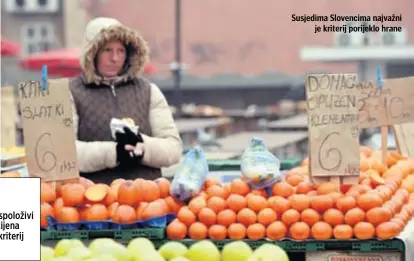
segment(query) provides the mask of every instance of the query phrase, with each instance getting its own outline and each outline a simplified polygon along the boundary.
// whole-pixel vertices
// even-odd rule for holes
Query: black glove
[[[126,167],[135,165],[142,160],[143,156],[144,155],[138,155],[138,156],[132,151],[128,151],[125,149],[125,145],[130,145],[135,146],[139,142],[143,142],[143,140],[141,134],[135,135],[129,128],[125,127],[124,128],[124,133],[116,132],[116,138],[117,144],[116,148],[117,154],[117,160],[121,166]]]
[[[138,157],[132,152],[125,150],[125,144],[119,143],[117,143],[116,147],[117,157],[117,161],[121,167],[129,167],[134,165],[138,161],[139,161]]]
[[[116,140],[118,143],[122,143],[126,145],[130,145],[134,146],[139,142],[141,142],[142,144],[143,140],[141,135],[139,132],[137,135],[131,131],[128,127],[123,127],[124,133],[116,132]]]

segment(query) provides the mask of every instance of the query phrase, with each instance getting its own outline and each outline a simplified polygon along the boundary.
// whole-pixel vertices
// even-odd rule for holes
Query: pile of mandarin
[[[180,208],[184,204],[174,198],[169,194],[170,186],[170,182],[164,178],[160,178],[154,181],[141,179],[132,180],[116,179],[110,185],[95,183],[87,179],[80,177],[79,182],[63,184],[56,186],[54,190],[52,184],[41,182],[41,228],[47,228],[49,224],[46,216],[51,216],[61,223],[77,223],[83,221],[104,221],[111,220],[116,223],[121,224],[130,224],[135,222],[163,216],[170,213],[177,213]]]
[[[177,213],[177,218],[167,226],[167,237],[177,240],[187,238],[198,240],[208,238],[215,240],[231,239],[235,240],[244,239],[258,240],[266,238],[272,240],[279,240],[285,238],[300,240],[312,239],[321,240],[331,239],[346,240],[354,238],[362,240],[374,238],[383,239],[389,239],[398,235],[412,218],[414,214],[414,159],[406,158],[393,151],[388,152],[386,163],[381,160],[381,152],[374,152],[366,147],[361,147],[361,174],[359,178],[359,184],[337,186],[329,182],[324,182],[314,186],[309,180],[308,171],[308,160],[304,160],[301,166],[291,170],[283,179],[272,186],[269,195],[266,190],[251,189],[248,184],[241,179],[237,179],[227,184],[222,184],[212,179],[207,179],[201,193],[190,200],[188,204],[180,208]]]

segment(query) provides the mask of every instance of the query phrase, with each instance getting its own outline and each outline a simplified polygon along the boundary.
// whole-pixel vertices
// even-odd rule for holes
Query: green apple
[[[176,257],[170,260],[171,261],[190,261],[190,260],[182,256],[178,256],[180,257]]]
[[[117,261],[117,259],[111,255],[109,254],[97,254],[92,257],[92,259],[99,261]]]
[[[81,247],[85,247],[83,243],[80,240],[76,239],[62,239],[56,244],[55,249],[55,255],[56,257],[63,256],[67,255],[70,249],[75,248]]]
[[[183,244],[179,242],[171,241],[163,245],[158,249],[158,252],[167,260],[171,260],[175,258],[176,257],[184,257],[186,254],[188,250],[188,248]]]
[[[153,251],[149,250],[151,251],[143,252],[137,256],[137,254],[133,254],[132,259],[134,261],[165,261],[161,254],[154,250]]]
[[[53,259],[51,260],[54,261],[74,261],[74,260],[66,256],[59,256],[61,257],[56,257]]]
[[[251,255],[253,256],[251,256],[246,260],[249,261],[266,261],[268,260],[261,259],[260,260],[258,256]]]
[[[88,258],[92,256],[92,251],[89,249],[85,247],[78,247],[70,249],[67,255],[69,257],[76,261],[81,261]]]
[[[82,241],[78,239],[70,239],[72,247],[72,248],[77,247],[86,247]]]
[[[273,244],[267,243],[268,244],[264,244],[255,250],[252,256],[253,257],[257,258],[258,259],[247,260],[250,261],[262,260],[265,261],[289,261],[289,258],[287,254],[283,249],[278,246]]]
[[[119,261],[126,261],[130,260],[131,256],[128,251],[126,247],[120,244],[115,245],[109,246],[107,250],[102,252],[103,253],[112,255],[115,258]]]
[[[96,252],[94,250],[98,249],[103,248],[107,245],[119,244],[117,242],[112,239],[106,238],[99,238],[94,240],[89,244],[89,248],[92,252]]]
[[[153,243],[149,239],[145,238],[135,238],[129,242],[127,248],[130,254],[139,255],[144,252],[149,251],[155,250],[155,247]]]
[[[128,261],[131,257],[127,249],[124,245],[118,243],[111,239],[95,239],[89,246],[89,248],[92,252],[94,257],[101,254],[108,254],[112,256],[118,260],[116,261]]]
[[[54,257],[55,253],[53,249],[54,248],[43,246],[41,246],[41,261],[51,261]]]
[[[207,240],[203,240],[195,243],[190,247],[186,255],[187,258],[191,261],[220,261],[221,255],[220,257],[220,252],[215,245],[211,241]]]
[[[86,259],[83,261],[102,261],[100,259],[95,257],[91,257],[91,258]]]
[[[67,239],[63,239],[58,242],[55,247],[55,256],[57,257],[61,256],[65,256],[68,252],[70,250],[71,246],[72,245],[71,240]]]
[[[248,244],[242,241],[235,241],[225,245],[222,251],[222,261],[247,261],[248,258],[254,253]]]

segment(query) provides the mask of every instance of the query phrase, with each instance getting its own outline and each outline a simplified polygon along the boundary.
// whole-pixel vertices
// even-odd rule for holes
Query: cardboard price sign
[[[359,122],[361,128],[372,128],[406,123],[414,121],[414,77],[391,79],[383,80],[383,88],[379,89],[375,83],[360,84],[361,95],[359,101],[359,113],[360,117]]]
[[[327,75],[308,75],[306,85],[308,123],[310,154],[310,172],[312,177],[330,177],[334,176],[343,177],[354,177],[359,176],[360,166],[359,136],[358,117],[358,105],[359,93],[357,76],[354,74],[329,74]]]
[[[385,99],[384,103],[386,108],[388,121],[388,125],[408,123],[409,122],[414,122],[414,77],[407,77],[409,78],[388,79],[383,81],[384,90],[388,92],[384,99]]]
[[[16,131],[17,113],[13,88],[9,86],[1,87],[1,109],[2,113],[1,118],[1,148],[10,148],[16,145]]]
[[[73,126],[72,113],[69,92],[68,79],[58,79],[56,80],[49,80],[47,88],[43,91],[40,82],[33,81],[20,83],[18,89],[23,125],[23,131],[25,142],[25,146],[28,159],[28,168],[31,176],[41,177],[44,181],[56,181],[73,179],[79,177],[79,171],[75,143],[75,136]]]
[[[377,84],[372,82],[358,82],[359,94],[358,105],[359,123],[360,129],[370,128],[374,128],[382,126],[382,123],[386,122],[386,113],[384,105],[384,97],[387,92],[383,89],[378,88]]]
[[[414,157],[414,123],[405,123],[407,124],[402,124],[394,125],[393,128],[394,133],[398,148],[400,153],[404,155],[412,157],[413,155]]]

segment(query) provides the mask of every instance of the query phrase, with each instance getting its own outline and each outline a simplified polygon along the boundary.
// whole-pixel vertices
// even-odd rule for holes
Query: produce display
[[[205,240],[194,243],[189,248],[182,243],[172,241],[166,243],[157,249],[152,242],[145,238],[137,238],[130,241],[127,246],[118,243],[111,239],[104,238],[97,239],[90,243],[88,247],[84,245],[81,241],[72,239],[65,239],[58,242],[54,249],[46,246],[41,246],[41,261],[76,261],[80,260],[89,261],[256,261],[260,260],[279,261],[288,261],[289,259],[284,250],[273,244],[265,244],[253,251],[248,244],[242,241],[236,241],[226,244],[221,251],[211,241]]]
[[[10,170],[14,167],[12,166],[21,165],[26,162],[25,152],[25,148],[23,147],[12,147],[7,149],[5,148],[1,148],[1,165],[2,169],[4,168],[8,168],[9,170],[5,171],[0,174],[0,177],[20,177],[21,175],[18,171],[14,170]]]
[[[166,226],[166,235],[169,239],[178,240],[189,238],[195,240],[209,239],[214,240],[230,239],[235,240],[249,239],[254,240],[264,239],[277,240],[288,238],[299,240],[315,239],[324,240],[333,238],[343,240],[354,238],[362,240],[374,238],[389,239],[398,235],[412,218],[414,213],[414,159],[404,157],[393,151],[388,152],[386,164],[382,164],[381,153],[361,146],[361,156],[359,185],[343,185],[339,188],[332,183],[326,182],[316,185],[311,184],[308,172],[308,160],[303,160],[302,165],[291,170],[284,176],[282,181],[277,182],[267,189],[253,189],[241,177],[225,184],[211,178],[207,178],[200,193],[194,196],[187,202],[181,202],[170,195],[170,183],[167,179],[161,178],[154,181],[139,179],[132,181],[119,179],[113,181],[111,185],[95,184],[81,177],[79,184],[71,183],[59,186],[54,191],[49,184],[43,183],[41,191],[42,209],[41,226],[45,229],[48,225],[47,216],[52,216],[59,222],[99,221],[110,220],[122,224],[159,217],[171,213],[175,214],[175,218]]]

